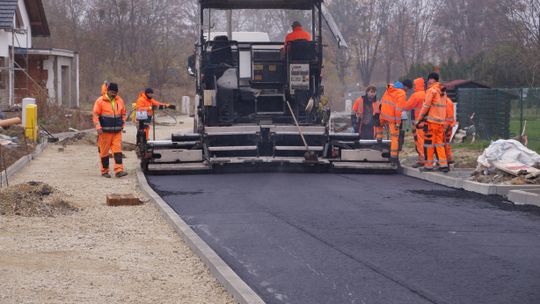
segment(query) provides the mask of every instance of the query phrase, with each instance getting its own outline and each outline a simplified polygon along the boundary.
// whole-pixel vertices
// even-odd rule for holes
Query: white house
[[[20,102],[24,97],[42,97],[47,96],[48,101],[69,107],[79,107],[79,55],[73,51],[54,49],[38,49],[33,47],[32,37],[49,37],[50,33],[43,5],[42,0],[0,0],[0,109],[6,109]]]

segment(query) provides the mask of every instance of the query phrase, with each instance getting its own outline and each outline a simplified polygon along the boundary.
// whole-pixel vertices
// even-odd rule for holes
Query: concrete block
[[[141,200],[133,195],[134,194],[110,194],[106,196],[107,204],[107,205],[112,206],[133,206],[142,204]]]
[[[418,169],[406,166],[402,166],[402,173],[409,176],[428,181],[442,185],[452,188],[463,189],[463,178],[459,177],[463,175],[463,172],[452,172],[445,174],[446,173],[430,172],[422,172]]]
[[[511,190],[508,194],[508,200],[518,205],[531,205],[535,206],[540,207],[540,190],[532,190],[528,191],[524,190]]]

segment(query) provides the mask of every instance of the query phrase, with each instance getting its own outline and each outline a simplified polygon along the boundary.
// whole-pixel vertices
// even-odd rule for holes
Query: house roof
[[[316,4],[323,2],[323,0],[198,0],[203,8],[226,9],[285,9],[308,10],[312,8]]]
[[[444,85],[448,90],[453,90],[457,89],[461,87],[474,88],[490,88],[490,86],[484,84],[476,81],[470,80],[452,80],[454,81],[445,82]]]
[[[44,9],[42,0],[24,0],[25,5],[30,21],[30,25],[32,32],[32,36],[37,37],[45,37],[50,36],[50,33]],[[0,0],[0,29],[12,30],[14,27],[14,19],[17,9],[18,0]]]
[[[32,36],[37,37],[46,37],[50,36],[50,32],[42,0],[24,0],[25,5],[29,16],[31,29],[32,29]]]
[[[3,0],[1,1],[0,2],[0,29],[11,29],[13,28],[14,18],[16,12],[17,4],[18,0]]]

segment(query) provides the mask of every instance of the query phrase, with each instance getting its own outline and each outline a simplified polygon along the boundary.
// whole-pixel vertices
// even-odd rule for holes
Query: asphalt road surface
[[[149,180],[153,187],[180,215],[223,259],[248,284],[268,303],[475,303],[520,303],[540,303],[540,213],[536,210],[529,211],[515,210],[498,197],[487,197],[443,187],[400,175],[363,175],[291,174],[266,174],[197,175],[191,176],[150,176]]]

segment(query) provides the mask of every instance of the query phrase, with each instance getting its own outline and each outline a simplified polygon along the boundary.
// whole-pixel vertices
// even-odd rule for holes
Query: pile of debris
[[[61,215],[68,215],[80,210],[69,202],[64,199],[65,195],[47,184],[39,182],[27,182],[29,183],[15,185],[0,189],[0,216],[46,217],[53,217]]]
[[[517,185],[536,184],[540,184],[540,155],[529,149],[519,142],[515,140],[498,140],[490,145],[478,159],[478,165],[472,176],[473,180],[483,183]]]

